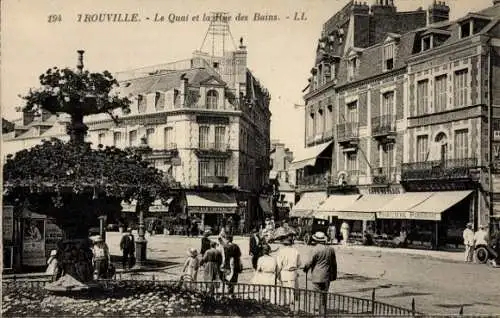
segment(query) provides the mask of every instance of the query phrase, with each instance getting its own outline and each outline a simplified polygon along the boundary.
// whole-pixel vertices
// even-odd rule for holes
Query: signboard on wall
[[[3,218],[2,228],[3,234],[3,240],[6,241],[11,241],[13,240],[14,218],[13,214],[14,208],[13,206],[3,206],[2,210]]]
[[[22,257],[22,261],[23,265],[30,266],[42,266],[46,265],[45,242],[45,219],[25,219],[23,223],[23,236]]]
[[[45,254],[46,258],[50,255],[50,251],[53,250],[57,249],[57,243],[61,240],[63,239],[63,232],[59,227],[57,224],[55,224],[54,220],[49,219],[46,221],[45,230]]]

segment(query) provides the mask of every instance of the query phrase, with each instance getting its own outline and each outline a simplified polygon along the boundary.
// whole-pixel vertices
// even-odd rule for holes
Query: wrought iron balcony
[[[201,184],[226,184],[228,181],[228,177],[226,176],[204,176],[200,178]]]
[[[399,168],[395,167],[380,167],[376,168],[371,169],[372,180],[372,184],[389,184],[396,183],[399,181],[401,173]]]
[[[199,145],[195,152],[198,156],[220,157],[227,157],[231,155],[231,152],[227,144],[223,143],[199,143]]]
[[[317,174],[299,177],[297,181],[297,186],[298,190],[326,189],[333,181],[334,181],[330,175],[326,173],[321,173],[323,174]]]
[[[395,134],[396,130],[396,125],[395,116],[391,114],[387,114],[385,115],[377,116],[372,118],[372,136],[377,137],[385,137],[392,134]]]
[[[337,125],[337,138],[340,143],[357,141],[359,138],[359,123],[357,122],[348,122],[346,123],[341,123]]]
[[[403,163],[401,169],[401,178],[403,181],[432,179],[436,180],[463,179],[472,179],[471,169],[477,168],[478,163],[477,158],[464,158],[462,159],[451,159],[421,162],[407,163]]]

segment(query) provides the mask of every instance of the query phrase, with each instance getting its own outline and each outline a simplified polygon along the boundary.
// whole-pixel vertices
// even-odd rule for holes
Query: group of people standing
[[[464,256],[464,261],[470,263],[474,261],[475,249],[480,246],[485,246],[488,250],[494,257],[492,258],[491,262],[495,267],[500,266],[500,233],[498,232],[496,233],[490,238],[487,231],[487,227],[483,225],[480,226],[478,231],[475,232],[471,229],[473,228],[473,224],[469,222],[466,226],[466,228],[463,232],[463,238],[465,247]]]

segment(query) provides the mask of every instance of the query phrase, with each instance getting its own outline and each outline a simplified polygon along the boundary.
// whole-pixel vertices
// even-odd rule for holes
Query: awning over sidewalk
[[[358,220],[375,221],[375,213],[382,207],[387,204],[397,196],[396,194],[382,194],[378,195],[374,194],[367,194],[369,195],[364,195],[349,206],[335,213],[341,219],[354,220]]]
[[[314,213],[313,212],[314,217],[323,219],[327,220],[331,216],[338,216],[336,213],[346,208],[351,205],[362,196],[357,194],[355,195],[332,195],[328,197],[324,203],[319,206]]]
[[[448,191],[434,192],[428,199],[417,205],[408,210],[410,218],[406,218],[409,219],[431,220],[440,221],[441,219],[441,214],[447,210],[451,208],[465,199],[474,191],[468,190],[466,191]]]
[[[385,205],[379,208],[376,212],[376,217],[380,219],[407,219],[407,211],[416,206],[420,204],[431,197],[435,193],[431,192],[406,192],[408,193],[399,194],[392,200]]]
[[[158,213],[167,212],[169,211],[169,204],[173,201],[173,198],[169,198],[166,203],[168,204],[167,206],[163,205],[162,201],[158,199],[153,202],[153,203],[149,208],[149,212]],[[121,207],[122,205],[122,212],[135,213],[136,209],[137,201],[133,200],[130,204],[125,202],[122,202]]]
[[[230,214],[236,212],[237,204],[234,194],[221,193],[213,192],[199,192],[195,193],[187,193],[186,196],[188,208],[188,213],[217,213]]]
[[[295,159],[291,164],[288,170],[296,170],[304,168],[306,166],[314,166],[316,163],[316,161],[321,154],[325,149],[333,143],[328,141],[327,143],[318,145],[317,146],[305,148],[294,153]],[[331,153],[327,157],[331,159]]]
[[[322,203],[326,200],[327,196],[325,192],[306,192],[292,209],[289,214],[290,217],[306,217],[313,213]]]

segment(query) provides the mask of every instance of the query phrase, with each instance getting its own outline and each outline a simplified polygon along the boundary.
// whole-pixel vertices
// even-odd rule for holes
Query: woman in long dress
[[[205,252],[199,266],[204,266],[204,270],[203,281],[208,283],[209,291],[213,292],[217,284],[216,283],[220,277],[220,268],[222,264],[222,256],[220,252],[217,248],[217,242],[211,242],[211,248]]]
[[[274,304],[274,290],[272,286],[276,289],[277,267],[277,263],[274,257],[270,256],[271,250],[270,246],[267,244],[263,246],[263,256],[260,257],[258,261],[253,283],[259,285],[264,285],[259,287],[259,298],[263,298],[269,300]]]

